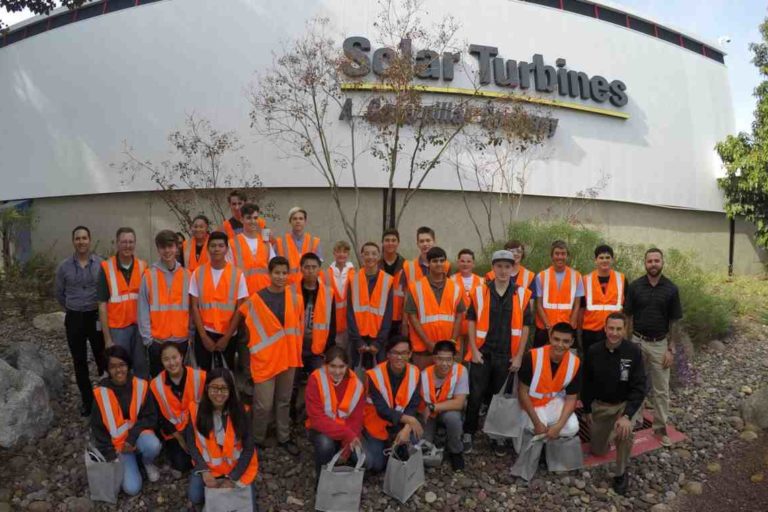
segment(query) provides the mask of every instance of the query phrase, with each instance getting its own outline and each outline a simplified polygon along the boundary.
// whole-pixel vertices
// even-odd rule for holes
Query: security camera
[[[718,38],[718,42],[720,46],[723,46],[732,42],[732,38],[729,36],[722,36]]]

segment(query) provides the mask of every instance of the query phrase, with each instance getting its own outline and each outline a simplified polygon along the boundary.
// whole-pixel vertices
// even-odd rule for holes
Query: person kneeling
[[[367,397],[364,413],[366,468],[372,472],[380,472],[385,469],[387,460],[383,450],[391,443],[395,448],[407,445],[414,439],[421,439],[424,430],[417,418],[420,396],[417,391],[419,383],[419,371],[417,367],[407,362],[411,356],[411,348],[410,341],[401,335],[389,340],[386,345],[387,360],[366,372],[368,381],[367,388]]]
[[[362,440],[364,385],[349,367],[349,357],[344,349],[338,346],[332,346],[325,353],[325,364],[310,375],[307,384],[305,399],[307,414],[306,426],[310,440],[315,448],[315,468],[317,477],[323,465],[327,464],[341,448],[347,455],[352,450],[362,451]]]
[[[573,327],[564,321],[553,326],[549,335],[549,344],[532,350],[525,354],[518,374],[519,380],[519,400],[521,408],[526,414],[523,419],[523,426],[526,431],[543,440],[556,440],[560,438],[570,438],[578,434],[579,426],[575,411],[581,380],[580,359],[570,351],[575,335]]]
[[[447,432],[447,449],[450,462],[454,471],[464,470],[462,433],[463,429],[462,413],[469,390],[467,372],[464,366],[454,362],[456,351],[456,346],[453,342],[445,340],[436,343],[433,352],[433,364],[421,372],[422,417],[424,424],[424,437],[428,442],[433,442],[437,424],[443,425]]]
[[[93,389],[95,400],[91,416],[91,427],[95,446],[109,462],[119,457],[124,469],[122,488],[125,493],[131,496],[137,495],[142,489],[142,478],[138,464],[138,455],[141,458],[149,480],[155,483],[159,478],[159,472],[153,463],[161,449],[161,443],[152,430],[157,422],[157,413],[152,395],[148,392],[150,383],[132,375],[130,357],[129,353],[120,346],[114,345],[105,350],[108,375]]]
[[[207,373],[203,397],[199,405],[194,403],[190,404],[190,420],[185,431],[186,443],[190,451],[194,466],[189,482],[188,497],[193,505],[199,505],[205,501],[205,488],[231,489],[235,488],[250,487],[254,510],[258,510],[255,483],[255,478],[258,472],[258,459],[245,410],[237,397],[233,375],[228,369],[216,368]]]
[[[180,472],[188,471],[192,467],[188,449],[184,437],[184,431],[188,422],[190,404],[199,403],[202,397],[206,375],[205,371],[192,368],[183,364],[183,356],[177,344],[170,342],[165,342],[160,349],[160,357],[164,370],[149,383],[160,412],[159,419],[159,429],[164,441],[165,456],[173,470]]]

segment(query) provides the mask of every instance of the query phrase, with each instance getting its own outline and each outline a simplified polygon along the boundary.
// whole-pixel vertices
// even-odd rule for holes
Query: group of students
[[[194,506],[204,501],[204,487],[252,486],[258,469],[257,449],[264,447],[272,424],[279,446],[294,457],[300,452],[291,435],[291,418],[306,417],[306,429],[314,450],[316,472],[340,450],[350,457],[364,450],[368,472],[381,472],[386,466],[385,449],[435,438],[439,426],[445,430],[445,450],[453,470],[462,470],[486,405],[506,385],[516,381],[524,429],[552,439],[579,434],[575,410],[579,396],[592,426],[592,451],[605,454],[613,438],[617,446],[618,473],[613,487],[625,493],[633,427],[646,396],[646,366],[649,370],[657,434],[665,445],[669,382],[655,376],[668,370],[674,347],[667,334],[681,314],[674,284],[664,305],[613,269],[613,250],[606,245],[596,248],[596,270],[584,277],[567,265],[568,247],[562,240],[551,244],[552,266],[536,275],[522,266],[524,244],[512,240],[492,255],[492,270],[483,278],[474,274],[474,253],[466,248],[458,253],[457,272],[449,276],[450,262],[428,226],[417,229],[418,257],[407,261],[398,252],[400,237],[396,230],[385,230],[381,245],[367,241],[360,249],[360,270],[349,262],[351,247],[344,241],[333,246],[333,261],[324,271],[320,240],[306,231],[307,211],[296,206],[287,213],[291,231],[273,239],[257,207],[236,191],[229,198],[233,216],[212,233],[204,216],[194,219],[191,239],[179,245],[176,232],[161,230],[154,239],[160,260],[150,266],[135,257],[136,235],[130,227],[117,230],[115,255],[99,263],[90,250],[90,232],[81,225],[72,232],[76,255],[62,262],[57,278],[57,296],[67,311],[67,335],[83,400],[83,415],[90,414],[94,442],[107,458],[120,457],[125,466],[124,492],[135,495],[142,488],[141,465],[150,482],[160,478],[154,461],[162,448],[174,471],[190,471],[188,498]],[[663,253],[653,248],[646,255],[646,281],[661,290]],[[89,339],[104,378],[91,390],[87,367],[82,369],[85,340]],[[93,284],[100,326],[81,320],[94,311],[76,289]],[[495,453],[507,454],[503,439],[495,439]],[[235,375],[245,375],[249,385],[238,390]],[[647,330],[663,320],[668,323],[663,333]],[[665,352],[645,347],[663,342]],[[107,349],[99,348],[98,334],[102,333]],[[533,322],[532,349],[526,350]],[[251,393],[252,403],[240,399]]]

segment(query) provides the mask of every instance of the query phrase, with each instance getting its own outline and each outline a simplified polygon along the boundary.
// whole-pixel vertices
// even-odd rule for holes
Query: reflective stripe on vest
[[[358,280],[362,280],[366,290],[368,285],[367,281],[367,277],[363,271],[359,271],[357,280],[353,279],[351,288],[352,296],[352,304],[354,313],[369,313],[382,317],[385,313],[387,302],[387,295],[389,291],[392,277],[382,271],[381,270],[374,289],[381,279],[381,287],[378,302],[379,304],[378,309],[370,305],[370,297],[367,297],[368,303],[362,305],[359,286],[361,284]]]
[[[117,261],[117,257],[113,257],[108,260],[107,265],[109,276],[110,295],[109,302],[112,303],[120,303],[128,301],[138,300],[138,293],[133,293],[129,292],[124,294],[120,294],[118,284],[118,272],[116,268]],[[144,271],[144,262],[135,258],[134,259],[134,265],[138,265],[139,279]],[[131,282],[126,282],[129,287]]]
[[[205,300],[204,293],[204,282],[206,273],[210,272],[212,280],[212,269],[209,264],[199,266],[196,273],[198,290],[198,309],[202,310],[217,309],[234,312],[236,305],[236,292],[238,288],[237,275],[237,270],[233,265],[231,272],[226,303],[210,301]],[[214,288],[218,287],[214,283]]]
[[[575,372],[577,360],[570,352],[566,352],[565,356],[567,368],[561,391],[543,393],[537,392],[546,359],[546,364],[550,364],[548,350],[544,350],[548,347],[541,347],[530,352],[536,352],[535,357],[533,377],[529,389],[529,395],[534,398],[552,398],[556,396],[561,396],[565,394],[565,390],[572,380]],[[555,376],[550,374],[550,378],[554,380]]]
[[[252,301],[247,302],[250,318],[259,335],[261,342],[249,348],[250,354],[256,354],[280,341],[285,335],[290,335],[301,336],[300,328],[285,328],[278,330],[272,337],[267,337],[265,329],[260,318],[257,314]],[[297,304],[296,299],[295,290],[291,289],[292,298],[294,306]]]
[[[434,365],[423,370],[421,374],[422,378],[421,382],[422,388],[422,397],[426,403],[431,404],[432,403],[432,391],[435,387],[434,380]],[[445,400],[449,400],[453,399],[458,380],[460,376],[460,369],[458,364],[454,363],[452,366],[448,390]],[[443,384],[445,386],[445,380]]]
[[[617,290],[617,302],[614,304],[594,304],[593,293],[593,273],[588,274],[585,279],[586,310],[591,311],[622,311],[623,283],[622,275],[612,270],[610,278],[613,279],[616,284]]]
[[[240,235],[233,239],[233,243],[235,247],[234,255],[235,257],[235,265],[241,269],[246,278],[253,275],[268,275],[268,268],[260,267],[245,267],[245,260],[243,256],[243,243],[247,246],[247,242],[241,242]],[[251,255],[255,260],[258,256],[260,251],[258,243],[266,244],[261,240],[257,238],[257,249],[256,254]],[[269,251],[268,246],[264,250]],[[248,250],[250,251],[250,246],[248,246]]]
[[[353,386],[353,394],[347,410],[342,409],[338,403],[335,412],[333,406],[332,390],[329,383],[330,379],[324,364],[318,371],[319,382],[322,392],[324,403],[324,412],[327,417],[333,420],[342,419],[349,417],[356,407],[362,395],[363,387],[354,374],[350,372],[349,381],[347,386]],[[341,401],[342,403],[346,397],[346,394]]]
[[[449,322],[453,322],[456,316],[452,315],[447,315],[443,314],[429,315],[426,314],[426,307],[424,298],[423,281],[421,280],[415,283],[415,287],[418,312],[419,312],[419,320],[422,325],[440,321]],[[458,287],[454,285],[454,295],[452,304],[456,305],[462,290]],[[440,306],[440,303],[438,303],[438,310]],[[441,303],[443,298],[441,297]]]
[[[543,271],[544,275],[542,295],[542,301],[544,309],[559,310],[571,310],[575,299],[577,287],[577,281],[574,271],[570,268],[566,268],[563,280],[570,279],[570,302],[566,303],[553,303],[549,302],[550,279],[555,272],[553,268]]]
[[[407,378],[408,382],[407,395],[407,399],[404,405],[395,404],[395,399],[389,395],[389,385],[388,387],[382,369],[382,365],[378,365],[372,370],[372,374],[375,380],[375,384],[377,388],[387,404],[389,408],[393,408],[399,412],[403,411],[410,401],[416,389],[418,378],[418,368],[409,364],[407,369],[408,373]]]
[[[181,304],[176,303],[170,304],[160,304],[160,300],[158,290],[158,268],[152,267],[150,271],[152,286],[152,295],[150,303],[150,311],[187,311],[189,308],[189,274],[182,269],[175,270],[172,274],[173,278],[168,288],[172,288],[176,272],[181,272],[183,276],[182,281],[182,291]]]
[[[127,433],[135,424],[136,418],[131,418],[125,419],[121,425],[117,425],[116,414],[112,407],[112,403],[110,399],[110,389],[104,386],[98,388],[103,406],[103,410],[109,433],[113,440]],[[145,380],[134,377],[132,383],[133,391],[131,412],[135,411],[137,417],[142,407],[146,389],[146,382]],[[117,404],[119,408],[119,401]]]
[[[153,379],[153,389],[156,393],[161,410],[166,419],[176,427],[184,423],[186,410],[181,410],[179,416],[173,415],[173,410],[170,405],[166,387],[164,383],[164,377],[167,372],[162,372]],[[202,379],[202,372],[191,368],[187,367],[187,378],[192,378],[193,386],[193,395],[192,400],[196,402],[201,399],[201,392],[203,384]],[[185,393],[187,388],[185,384]]]
[[[326,323],[317,323],[315,319],[317,309],[313,313],[312,324],[313,330],[318,330],[325,331],[329,330],[329,325],[331,317],[331,309],[334,297],[330,283],[324,283],[322,279],[317,282],[319,286],[318,291],[319,291],[321,287],[325,295],[324,315]]]

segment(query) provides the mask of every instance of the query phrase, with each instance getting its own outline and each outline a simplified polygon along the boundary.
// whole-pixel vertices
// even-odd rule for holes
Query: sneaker
[[[291,439],[287,441],[279,444],[280,447],[289,454],[293,456],[297,456],[301,453],[298,447]]]
[[[157,482],[160,477],[160,473],[157,467],[153,464],[145,464],[144,466],[146,471],[148,480],[151,482]]]
[[[505,456],[507,453],[507,451],[504,439],[494,439],[492,445],[493,443],[493,451],[496,456],[499,457]]]
[[[658,439],[662,447],[668,448],[672,445],[672,441],[667,435],[663,435]]]
[[[462,437],[463,447],[464,447],[463,452],[464,454],[468,454],[472,452],[473,446],[473,438],[472,434],[466,433],[464,433]]]
[[[448,454],[451,466],[453,471],[463,471],[465,467],[464,457],[462,453],[458,453],[454,454],[450,453]]]
[[[615,492],[619,495],[625,495],[628,489],[629,485],[629,479],[628,474],[626,471],[621,475],[613,478],[613,483],[612,487]]]

